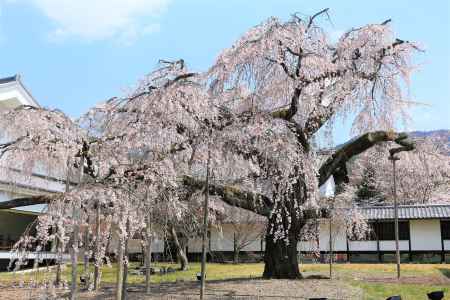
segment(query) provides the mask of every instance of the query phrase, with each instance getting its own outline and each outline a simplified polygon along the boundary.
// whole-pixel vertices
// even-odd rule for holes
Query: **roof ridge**
[[[0,84],[2,84],[18,81],[20,80],[20,75],[18,74],[13,74],[15,75],[0,78]]]
[[[414,204],[402,205],[398,205],[398,208],[402,208],[419,207],[440,207],[438,206],[450,207],[450,203],[448,204],[439,204],[433,203],[435,204]],[[390,208],[394,208],[394,205],[382,205],[378,206],[361,206],[356,208],[367,209],[379,209]]]

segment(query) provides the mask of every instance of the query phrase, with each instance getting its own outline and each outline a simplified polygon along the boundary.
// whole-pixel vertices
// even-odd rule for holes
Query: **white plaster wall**
[[[211,229],[211,251],[233,251],[234,248],[233,243],[233,231],[229,227],[231,226],[223,225],[221,230],[220,230],[216,228]]]
[[[200,253],[202,250],[202,239],[198,237],[197,238],[189,239],[188,242],[188,252],[191,253]]]
[[[129,253],[133,254],[134,253],[142,253],[142,250],[141,241],[137,239],[132,239],[128,241],[128,249]]]
[[[396,250],[395,241],[380,241],[380,250],[383,251],[394,251]],[[409,249],[409,242],[404,240],[400,240],[399,243],[399,249],[403,251],[408,251]]]
[[[130,239],[128,245],[129,249],[129,253],[142,253],[141,240],[137,239]],[[157,238],[153,240],[152,245],[152,252],[155,253],[162,253],[164,250],[164,244],[163,240]],[[118,245],[118,240],[116,235],[113,235],[112,240],[111,238],[110,246],[108,251],[113,252],[117,249]]]
[[[445,250],[449,251],[450,249],[450,240],[444,240],[444,250]]]
[[[332,224],[332,235],[331,233],[332,239],[333,251],[346,251],[347,247],[345,228],[340,225]],[[329,220],[323,220],[320,223],[319,231],[320,229],[319,239],[320,251],[329,251]]]
[[[352,251],[377,251],[377,242],[375,241],[349,241],[349,250]]]
[[[314,241],[300,241],[297,246],[297,249],[298,251],[309,252],[315,251],[317,248],[316,242]]]
[[[211,231],[211,251],[234,251],[234,232],[236,228],[230,224],[223,224],[220,229],[218,228],[213,228]],[[241,251],[261,251],[261,239],[255,239],[256,234],[257,235],[256,231],[260,230],[264,227],[259,228],[259,226],[239,226],[240,230],[246,231],[246,233],[252,241],[246,246]]]
[[[11,196],[11,194],[4,191],[0,190],[0,202],[6,201],[12,199]]]
[[[411,220],[410,223],[411,249],[411,250],[415,251],[428,250],[434,250],[438,251],[442,249],[441,241],[440,222],[439,220]]]

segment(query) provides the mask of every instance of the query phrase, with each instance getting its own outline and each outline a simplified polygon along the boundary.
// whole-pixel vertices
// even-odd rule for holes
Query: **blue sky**
[[[228,46],[250,27],[273,15],[286,20],[294,12],[312,14],[326,7],[330,8],[332,24],[328,25],[330,31],[336,34],[350,28],[370,23],[382,22],[390,17],[393,21],[393,28],[401,39],[417,41],[426,49],[426,53],[417,56],[416,62],[420,65],[420,69],[413,77],[411,88],[411,98],[429,105],[413,109],[413,129],[428,130],[444,128],[450,128],[450,6],[448,1],[401,1],[397,0],[359,1],[337,1],[263,0],[256,1],[229,0],[225,1],[201,0],[0,0],[0,76],[8,76],[17,73],[21,74],[26,85],[42,105],[61,109],[72,116],[78,116],[96,103],[114,96],[122,95],[135,84],[137,80],[153,69],[160,58],[170,59],[183,58],[193,70],[205,70],[214,60],[220,50]],[[339,126],[336,135],[336,142],[341,142],[348,138],[348,126]]]

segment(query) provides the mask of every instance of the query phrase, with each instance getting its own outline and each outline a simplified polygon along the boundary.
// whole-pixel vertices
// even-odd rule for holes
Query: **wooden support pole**
[[[395,239],[396,253],[397,275],[397,279],[400,279],[400,259],[399,240],[399,231],[398,210],[398,203],[396,189],[396,163],[395,165],[396,160],[399,160],[399,158],[394,156],[395,155],[392,155],[388,158],[392,161],[393,167],[393,174],[394,196],[394,209],[395,231]]]
[[[94,270],[94,290],[98,290],[99,289],[100,281],[100,266],[102,262],[100,260],[99,262],[100,241],[100,201],[97,200],[96,212],[95,219],[95,239]]]
[[[204,212],[203,225],[202,246],[202,250],[201,273],[201,278],[200,299],[202,300],[204,299],[205,289],[205,283],[206,277],[205,279],[206,269],[206,252],[208,233],[208,222],[209,200],[209,187],[210,165],[210,151],[208,148],[208,154],[206,170],[205,192],[204,207],[203,206]]]

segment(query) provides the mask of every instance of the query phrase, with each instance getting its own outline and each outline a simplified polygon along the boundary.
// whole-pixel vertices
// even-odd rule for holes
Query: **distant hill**
[[[425,131],[414,131],[409,133],[414,137],[420,138],[425,137],[429,137],[438,138],[450,142],[450,130],[444,129],[439,129],[441,130]]]
[[[443,143],[447,145],[448,153],[449,157],[450,155],[450,130],[446,129],[439,129],[441,130],[425,131],[415,131],[408,133],[414,138],[431,138],[439,140]]]

